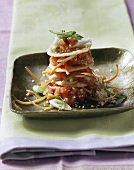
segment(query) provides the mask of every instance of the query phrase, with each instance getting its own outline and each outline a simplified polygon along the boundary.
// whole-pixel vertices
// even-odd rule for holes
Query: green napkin
[[[10,52],[8,57],[8,61],[6,85],[1,125],[1,139],[5,139],[11,137],[22,137],[46,139],[79,139],[99,137],[109,138],[118,136],[118,137],[130,135],[133,135],[134,123],[133,124],[134,117],[133,110],[119,114],[103,117],[92,118],[76,119],[48,120],[27,119],[10,111],[9,105],[9,101],[11,78],[14,60],[18,57],[24,54],[28,54],[38,52],[44,52],[55,38],[48,30],[61,30],[63,29],[67,31],[74,30],[85,37],[91,37],[93,40],[93,44],[92,48],[111,47],[115,47],[124,48],[134,53],[134,41],[133,32],[127,10],[123,0],[82,0],[84,1],[76,0],[59,0],[55,1],[51,0],[14,0],[14,13],[10,47]]]

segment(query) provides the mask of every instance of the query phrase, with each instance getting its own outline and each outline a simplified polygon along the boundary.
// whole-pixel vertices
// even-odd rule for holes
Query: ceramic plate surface
[[[26,90],[31,89],[36,82],[33,82],[31,77],[25,69],[25,66],[28,66],[39,79],[42,75],[42,71],[45,70],[49,63],[49,56],[45,53],[38,53],[21,56],[15,60],[14,65],[12,77],[11,88],[10,103],[10,107],[11,111],[24,116],[36,118],[69,118],[88,117],[103,116],[120,113],[129,110],[134,109],[134,58],[132,54],[128,51],[124,49],[112,48],[104,48],[102,49],[92,49],[91,51],[94,58],[95,64],[91,67],[94,69],[99,69],[101,73],[107,76],[107,77],[111,77],[115,72],[115,66],[117,62],[119,65],[119,74],[117,78],[112,82],[112,86],[118,87],[128,98],[123,102],[119,101],[113,106],[107,105],[101,108],[92,108],[78,109],[74,108],[73,110],[69,111],[57,111],[59,110],[44,111],[34,106],[29,106],[18,104],[15,99],[23,100],[26,96]],[[32,100],[36,98],[30,98]]]

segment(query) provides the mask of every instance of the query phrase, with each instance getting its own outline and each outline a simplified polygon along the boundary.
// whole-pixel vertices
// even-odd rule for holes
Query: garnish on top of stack
[[[84,102],[85,100],[98,102],[98,104],[104,105],[107,101],[111,100],[115,100],[116,98],[125,97],[118,94],[118,88],[107,88],[107,84],[117,77],[118,73],[118,64],[116,64],[116,73],[111,78],[107,79],[102,75],[97,75],[94,70],[90,68],[94,63],[94,59],[92,56],[90,49],[92,42],[90,38],[84,38],[80,35],[73,31],[66,32],[63,30],[60,32],[55,32],[50,29],[50,32],[57,35],[55,39],[48,49],[47,53],[50,57],[50,62],[47,68],[42,72],[43,78],[42,80],[37,79],[39,83],[33,87],[34,94],[37,93],[44,95],[41,98],[33,101],[24,102],[19,100],[16,102],[23,104],[32,104],[41,109],[47,110],[48,109],[57,108],[60,110],[71,110],[73,106],[78,104],[80,102]],[[41,106],[36,104],[41,102],[45,100],[45,106]],[[26,67],[27,70],[30,74],[30,70]],[[36,75],[32,76],[36,79]]]

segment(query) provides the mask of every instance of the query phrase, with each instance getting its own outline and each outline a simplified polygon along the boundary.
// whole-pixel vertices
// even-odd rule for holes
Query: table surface
[[[0,117],[1,117],[3,101],[5,85],[6,77],[7,58],[8,54],[9,47],[10,35],[12,20],[13,3],[13,0],[1,0],[0,3],[0,35],[0,44],[1,48],[0,53],[0,68],[1,66],[0,72],[1,70],[0,77],[0,86],[1,84],[0,91]],[[9,166],[4,165],[0,160],[0,169],[4,170],[5,169],[9,169]]]
[[[0,46],[2,47],[0,51],[0,65],[1,67],[0,72],[1,70],[0,79],[0,86],[1,84],[0,93],[0,115],[1,117],[2,110],[2,106],[4,94],[6,75],[7,58],[8,54],[9,46],[10,35],[12,20],[13,2],[13,0],[1,0],[0,3],[0,8],[1,6],[0,12],[0,16],[3,16],[1,17],[0,18]],[[129,164],[128,158],[131,160],[133,156],[131,158],[131,154],[129,157],[128,154],[127,152],[126,154],[122,155],[122,160],[121,162],[126,162],[126,158]],[[7,169],[10,167],[6,165],[5,165],[0,162],[0,169]],[[121,161],[119,160],[117,159],[116,163],[120,162]],[[18,167],[14,168],[16,167],[12,168],[14,167],[11,168],[15,169]],[[130,161],[130,165],[132,162]],[[118,157],[116,156],[115,156],[116,158]],[[129,168],[132,169],[132,167]],[[132,0],[127,0],[130,1]],[[104,162],[104,159],[103,160]]]
[[[1,6],[0,13],[0,44],[1,48],[0,53],[0,65],[1,67],[0,71],[1,69],[0,78],[0,86],[1,84],[0,91],[0,116],[2,111],[2,106],[4,94],[4,90],[6,77],[6,72],[7,60],[9,45],[10,33],[11,29],[12,17],[13,4],[13,0],[1,0],[0,3],[0,8]]]

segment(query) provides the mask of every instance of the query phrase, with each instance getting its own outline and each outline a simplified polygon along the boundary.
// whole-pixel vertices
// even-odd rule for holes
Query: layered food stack
[[[47,53],[50,57],[49,62],[50,60],[48,67],[42,72],[42,76],[41,80],[38,80],[38,84],[33,86],[33,95],[38,93],[42,97],[33,101],[25,102],[18,100],[16,101],[22,104],[32,104],[40,108],[45,110],[50,109],[54,107],[60,110],[70,110],[74,107],[83,108],[86,106],[85,101],[89,106],[89,103],[93,101],[96,105],[90,105],[90,107],[95,107],[102,106],[108,101],[113,101],[119,97],[117,88],[108,88],[107,84],[117,77],[118,73],[118,64],[116,64],[116,73],[112,77],[108,79],[103,75],[98,74],[95,70],[91,69],[91,66],[94,65],[94,59],[92,56],[90,49],[92,42],[90,38],[84,38],[80,35],[73,31],[66,32],[63,30],[60,32],[55,32],[50,30],[51,33],[56,34],[56,38],[50,46],[47,51]],[[45,101],[43,107],[36,104],[41,102]],[[36,77],[34,74],[34,78]]]

